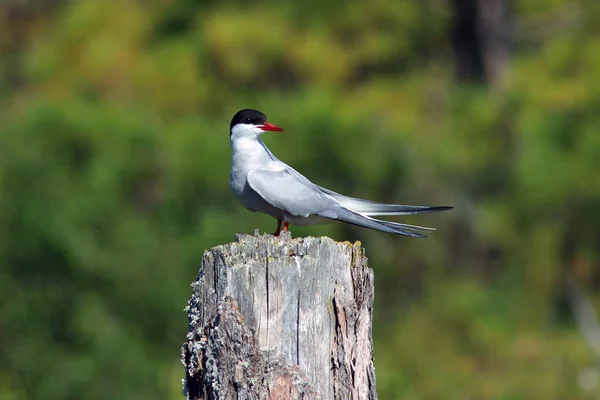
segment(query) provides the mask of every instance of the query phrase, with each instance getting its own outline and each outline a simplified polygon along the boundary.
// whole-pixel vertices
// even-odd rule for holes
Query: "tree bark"
[[[453,9],[454,19],[450,32],[451,40],[454,53],[456,77],[460,82],[479,82],[488,84],[492,88],[502,88],[504,82],[509,71],[510,57],[510,40],[512,35],[513,25],[512,6],[513,0],[452,0],[451,4]]]
[[[504,82],[509,71],[510,57],[510,38],[512,30],[511,6],[512,0],[479,0],[478,15],[478,29],[480,37],[482,56],[485,73],[487,82],[494,88],[502,88]]]
[[[216,247],[205,253],[197,280],[192,284],[193,292],[188,302],[189,332],[182,348],[182,361],[187,371],[182,390],[188,399],[376,399],[371,328],[374,289],[372,272],[360,244],[340,243],[325,237],[292,239],[287,231],[278,238],[268,235],[236,235],[236,242]]]

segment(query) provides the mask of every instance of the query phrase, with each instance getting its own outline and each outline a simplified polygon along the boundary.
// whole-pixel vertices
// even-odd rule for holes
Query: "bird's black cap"
[[[256,125],[263,125],[267,122],[267,117],[259,111],[252,109],[243,109],[235,114],[232,119],[230,125],[230,135],[231,133],[231,129],[236,125],[240,123]]]

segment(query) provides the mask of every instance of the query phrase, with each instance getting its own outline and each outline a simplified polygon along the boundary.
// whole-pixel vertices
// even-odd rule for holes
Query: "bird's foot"
[[[282,220],[280,219],[276,220],[278,221],[277,228],[274,234],[272,234],[276,237],[280,237],[279,236],[281,232],[281,228]],[[284,230],[288,231],[287,230],[287,223],[286,221],[284,228]]]
[[[289,222],[286,221],[284,222],[280,219],[278,219],[278,222],[277,229],[273,235],[276,237],[279,237],[282,231],[283,232],[289,232],[288,228],[289,226]],[[281,229],[282,221],[283,223],[283,230],[281,230]]]

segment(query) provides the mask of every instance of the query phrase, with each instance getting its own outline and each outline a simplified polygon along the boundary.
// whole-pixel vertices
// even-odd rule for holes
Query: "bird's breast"
[[[262,144],[257,139],[239,139],[231,143],[232,151],[232,159],[230,175],[230,187],[232,191],[236,196],[240,197],[243,192],[247,182],[247,175],[253,170],[267,167],[273,161]]]

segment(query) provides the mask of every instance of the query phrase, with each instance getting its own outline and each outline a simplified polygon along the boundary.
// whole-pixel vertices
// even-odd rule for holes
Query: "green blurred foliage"
[[[275,153],[319,184],[350,195],[410,204],[453,204],[456,211],[406,220],[440,228],[427,241],[411,240],[337,224],[292,229],[295,235],[324,235],[363,242],[376,276],[374,335],[378,392],[383,399],[593,399],[600,395],[597,355],[590,349],[573,317],[565,277],[574,275],[593,304],[598,304],[600,229],[600,9],[591,1],[514,1],[517,31],[508,78],[502,87],[455,80],[449,32],[455,17],[452,3],[441,0],[261,2],[172,0],[3,1],[0,12],[0,399],[180,399],[179,349],[188,327],[184,307],[204,249],[232,240],[234,232],[271,231],[276,225],[271,218],[246,211],[228,192],[228,122],[235,111],[248,107],[262,110],[287,133],[264,137]]]

